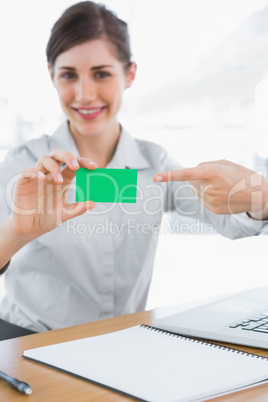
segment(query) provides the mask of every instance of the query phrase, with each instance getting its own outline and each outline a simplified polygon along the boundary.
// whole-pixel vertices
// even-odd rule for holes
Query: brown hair
[[[127,24],[118,18],[115,13],[107,9],[105,5],[100,4],[89,1],[84,1],[73,5],[66,10],[56,22],[51,31],[51,35],[46,48],[47,62],[53,67],[56,59],[60,54],[74,46],[87,41],[104,37],[108,39],[115,47],[118,60],[121,61],[126,69],[131,65],[131,55],[128,30]]]

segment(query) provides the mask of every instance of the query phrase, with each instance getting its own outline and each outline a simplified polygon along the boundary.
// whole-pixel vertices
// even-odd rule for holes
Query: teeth
[[[82,109],[78,109],[79,112],[85,115],[88,115],[96,113],[100,111],[100,107],[99,109],[94,109],[88,110]]]

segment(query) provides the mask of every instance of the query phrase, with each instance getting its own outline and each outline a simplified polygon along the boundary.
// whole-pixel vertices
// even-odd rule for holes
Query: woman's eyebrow
[[[109,67],[112,68],[114,67],[111,65],[101,65],[99,66],[95,66],[90,69],[92,70],[96,70]]]
[[[62,66],[60,67],[58,68],[61,69],[70,70],[74,71],[76,69],[72,67]]]
[[[90,69],[93,71],[105,68],[113,68],[113,66],[111,65],[102,65],[98,66],[95,66]],[[76,70],[76,68],[67,66],[60,66],[59,69],[69,70],[74,71]]]

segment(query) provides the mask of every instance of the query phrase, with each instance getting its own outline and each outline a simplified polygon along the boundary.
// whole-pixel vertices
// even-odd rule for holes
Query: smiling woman
[[[83,1],[68,8],[59,18],[53,27],[47,48],[47,58],[50,75],[64,113],[64,121],[52,135],[46,135],[21,143],[9,152],[0,167],[0,194],[2,198],[0,212],[0,273],[5,271],[7,293],[0,306],[0,319],[34,331],[44,331],[134,312],[145,308],[151,280],[160,227],[163,214],[172,212],[210,223],[219,233],[232,238],[259,235],[266,222],[251,219],[250,213],[261,219],[267,214],[268,196],[268,180],[239,165],[224,161],[216,161],[191,170],[181,170],[180,164],[172,159],[161,145],[142,139],[134,139],[124,127],[119,115],[124,93],[135,79],[136,65],[130,55],[127,25],[105,6],[91,1]],[[79,168],[94,170],[98,166],[108,168],[138,170],[137,202],[124,205],[90,201],[74,202],[75,174]],[[230,214],[239,199],[238,216]],[[236,187],[236,181],[246,184],[242,190]],[[83,228],[92,228],[90,238]],[[257,182],[258,203],[254,191]],[[69,231],[70,227],[83,229]],[[176,246],[176,259],[180,254]],[[153,183],[153,177],[161,179]],[[114,227],[121,229],[115,233]]]
[[[52,29],[50,38],[46,49],[49,71],[54,85],[57,91],[62,109],[69,121],[69,127],[75,140],[80,155],[93,159],[101,167],[105,167],[113,155],[119,139],[120,129],[117,119],[117,115],[121,106],[124,90],[130,86],[135,78],[136,64],[131,61],[131,54],[127,26],[125,22],[119,19],[112,13],[108,13],[104,7],[91,7],[87,4],[81,3],[69,8],[55,24]],[[79,27],[77,31],[73,31],[73,24],[79,19]],[[99,149],[103,151],[100,156]],[[93,141],[89,137],[94,137]]]
[[[252,2],[241,0],[228,0],[224,2],[212,0],[167,0],[166,7],[152,0],[104,0],[104,4],[116,11],[119,16],[130,24],[133,55],[139,67],[134,88],[126,93],[124,105],[120,112],[121,121],[136,137],[158,142],[186,166],[193,165],[205,160],[226,158],[255,169],[255,146],[257,135],[254,131],[254,87],[268,68],[266,55],[267,35],[265,28],[265,9],[268,5],[268,0],[256,0]],[[0,109],[1,121],[0,146],[5,150],[24,140],[37,137],[42,133],[51,133],[63,118],[57,98],[50,85],[44,58],[44,51],[51,26],[60,13],[75,1],[65,0],[40,2],[26,0],[22,3],[18,0],[4,1],[0,1],[0,35],[7,39],[0,43],[1,55],[7,62],[1,64],[0,85]],[[25,61],[19,65],[18,74],[18,60]],[[148,15],[151,23],[148,28]]]
[[[118,60],[115,45],[109,41],[103,32],[103,38],[88,40],[67,49],[56,57],[54,64],[49,63],[49,69],[53,83],[57,91],[62,108],[70,123],[69,127],[75,140],[80,155],[90,158],[96,162],[99,167],[105,167],[113,155],[119,139],[120,129],[117,119],[117,115],[122,103],[124,90],[130,86],[135,78],[136,66],[134,62],[128,62],[128,68]],[[98,149],[104,150],[100,156]],[[48,49],[48,60],[51,60]]]

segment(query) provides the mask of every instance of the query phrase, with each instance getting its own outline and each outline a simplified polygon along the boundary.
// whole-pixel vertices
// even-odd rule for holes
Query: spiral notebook
[[[258,385],[268,381],[268,358],[213,344],[174,334],[145,325],[141,325],[103,335],[27,350],[23,353],[24,357],[37,361],[126,394],[143,401],[162,402],[204,401],[222,395]]]

